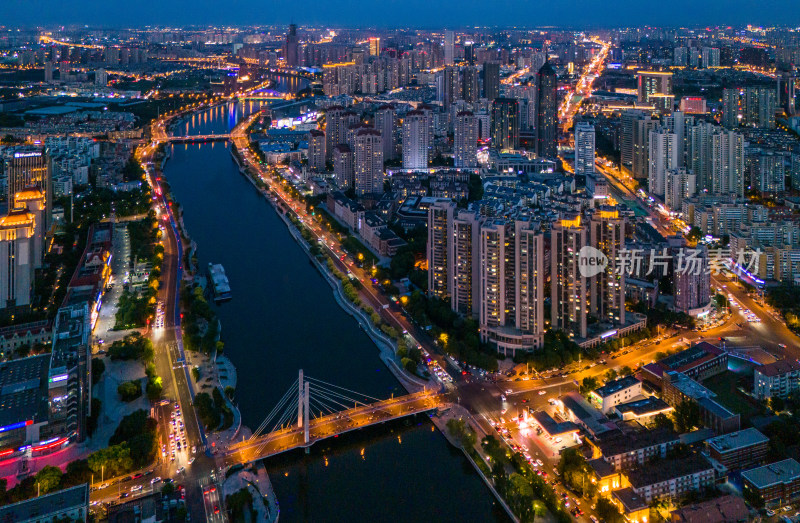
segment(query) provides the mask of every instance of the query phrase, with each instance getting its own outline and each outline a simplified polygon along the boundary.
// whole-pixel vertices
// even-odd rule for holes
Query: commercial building
[[[41,250],[41,242],[37,242],[35,215],[24,207],[9,210],[8,214],[0,219],[0,309],[9,309],[13,310],[19,307],[25,307],[31,304],[37,255]]]
[[[768,398],[777,397],[785,399],[792,392],[800,389],[800,363],[793,359],[784,359],[765,365],[754,368],[754,386],[753,393],[756,398],[760,400]]]
[[[768,506],[775,505],[779,506],[785,503],[792,502],[800,497],[800,463],[793,459],[785,460],[745,471],[742,474],[744,496],[750,495],[759,496]]]
[[[672,87],[673,73],[669,72],[655,71],[640,71],[637,73],[638,87],[638,101],[644,103],[650,103],[652,98],[656,95],[663,95],[672,96]]]
[[[766,457],[769,447],[769,439],[755,428],[749,428],[739,431],[714,437],[705,442],[709,457],[722,465],[728,470],[748,469],[761,464]]]
[[[589,397],[594,406],[599,409],[604,413],[608,413],[614,410],[617,405],[631,401],[642,395],[642,382],[638,380],[635,376],[631,375],[610,382],[603,386],[589,393]]]
[[[575,175],[593,176],[595,164],[595,126],[587,122],[579,122],[575,127]]]
[[[728,353],[721,349],[707,342],[701,342],[689,348],[643,367],[643,375],[645,379],[660,387],[663,374],[668,371],[680,372],[693,379],[702,380],[726,371],[728,364]]]
[[[627,402],[616,405],[613,410],[619,417],[625,421],[636,421],[643,425],[649,425],[659,413],[667,415],[675,409],[662,400],[654,396],[650,396],[645,398]]]
[[[79,485],[19,502],[0,507],[0,521],[19,523],[56,523],[65,521],[78,522],[87,522],[89,513],[89,483]]]

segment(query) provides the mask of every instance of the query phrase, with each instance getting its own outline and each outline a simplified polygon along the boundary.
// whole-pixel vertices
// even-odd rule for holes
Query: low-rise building
[[[692,401],[698,405],[703,425],[714,430],[718,434],[723,434],[740,429],[740,415],[732,412],[715,400],[716,394],[696,381],[682,373],[668,370],[662,377],[662,399],[674,407],[685,401]]]
[[[754,369],[754,387],[753,392],[755,397],[760,400],[773,397],[785,398],[792,392],[800,389],[800,363],[792,359],[784,359],[765,365],[758,367]]]
[[[614,407],[613,411],[625,421],[636,421],[643,425],[646,425],[652,422],[655,416],[659,414],[668,414],[674,410],[674,408],[662,400],[654,396],[650,396],[643,399],[636,400],[620,404]]]
[[[730,494],[702,502],[685,506],[670,513],[670,523],[738,523],[745,522],[750,520],[750,513],[743,499],[739,496]]]
[[[628,486],[627,479],[621,471],[615,469],[613,465],[601,458],[597,458],[587,461],[587,464],[590,468],[592,472],[591,482],[597,485],[598,492],[602,494],[616,490]]]
[[[740,431],[718,436],[705,441],[710,458],[724,466],[728,470],[747,469],[761,464],[766,456],[769,448],[769,438],[754,428],[748,428]]]
[[[643,376],[646,381],[650,381],[659,386],[664,373],[671,371],[680,372],[695,380],[702,380],[727,370],[728,354],[718,347],[706,342],[702,342],[687,349],[648,365],[643,368]]]
[[[780,461],[742,472],[743,488],[745,495],[759,496],[768,505],[781,505],[787,502],[791,502],[800,497],[800,463],[793,459]]]
[[[635,376],[631,375],[610,382],[595,390],[589,393],[589,398],[594,405],[604,413],[612,411],[616,405],[630,401],[642,395],[642,383]]]
[[[89,485],[86,483],[1,507],[0,508],[0,521],[4,522],[25,523],[52,523],[65,521],[80,522],[86,522],[88,517],[89,501]]]
[[[599,438],[595,441],[588,440],[594,451],[594,458],[602,457],[606,461],[612,464],[616,470],[628,470],[636,467],[654,458],[665,458],[668,450],[680,442],[679,436],[673,431],[666,428],[662,428],[631,434],[625,434],[621,432]]]
[[[566,415],[567,419],[575,423],[589,433],[593,437],[611,430],[615,430],[616,426],[599,410],[590,405],[578,392],[570,392],[560,398],[560,402]]]
[[[694,454],[688,457],[684,457],[662,460],[645,467],[641,467],[625,474],[634,492],[640,496],[648,503],[655,499],[677,499],[691,492],[700,490],[713,485],[715,480],[715,474],[713,466],[706,458],[699,454]]]
[[[612,503],[617,507],[624,516],[625,520],[630,523],[647,523],[649,518],[650,508],[649,503],[631,487],[627,487],[613,492],[611,499]]]

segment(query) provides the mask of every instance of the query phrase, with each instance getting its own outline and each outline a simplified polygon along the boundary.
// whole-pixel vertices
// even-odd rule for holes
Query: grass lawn
[[[742,421],[746,420],[751,416],[757,414],[758,408],[751,403],[741,392],[736,389],[736,385],[737,381],[740,376],[731,372],[725,372],[707,379],[702,384],[717,394],[715,400],[730,410],[741,415]]]

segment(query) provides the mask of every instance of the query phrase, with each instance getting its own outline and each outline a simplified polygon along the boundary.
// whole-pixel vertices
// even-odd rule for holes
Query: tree
[[[618,374],[616,370],[612,368],[613,369],[610,369],[606,372],[605,377],[606,382],[608,382],[616,380],[618,376]]]
[[[629,366],[625,365],[627,366],[623,366],[620,370],[620,376],[628,376],[633,374],[633,369]]]
[[[776,413],[781,412],[785,409],[785,401],[779,397],[775,396],[770,398],[769,403],[771,409]]]
[[[699,227],[695,226],[693,226],[690,230],[686,237],[691,242],[696,242],[703,236],[702,231]]]
[[[688,432],[700,425],[700,417],[699,406],[694,402],[686,400],[688,401],[683,401],[676,406],[673,415],[673,419],[676,431],[680,433]]]
[[[588,395],[588,393],[598,388],[599,385],[595,377],[584,377],[581,383],[580,390],[581,395]]]
[[[62,474],[61,470],[57,467],[48,465],[44,467],[36,474],[35,478],[38,492],[44,494],[60,489]]]
[[[133,381],[123,382],[118,386],[117,391],[122,401],[129,402],[134,400],[141,396],[142,392],[141,383],[135,380]]]
[[[674,431],[674,426],[673,422],[665,413],[660,413],[655,416],[653,420],[653,424],[655,428],[667,428]]]
[[[624,518],[617,508],[606,498],[601,498],[597,501],[596,510],[601,520],[607,523],[624,523]]]
[[[161,377],[156,376],[147,382],[146,388],[146,392],[149,400],[154,402],[160,399],[162,395],[163,389],[163,382]]]
[[[98,382],[102,376],[104,372],[105,368],[105,364],[102,358],[92,358],[92,383],[94,384]]]
[[[200,380],[200,371],[199,367],[195,366],[193,366],[191,371],[194,381],[197,382]]]

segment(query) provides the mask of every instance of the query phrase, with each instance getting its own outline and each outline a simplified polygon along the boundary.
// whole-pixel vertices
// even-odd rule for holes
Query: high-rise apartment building
[[[347,143],[347,135],[348,129],[358,124],[360,120],[357,114],[351,110],[341,106],[332,106],[326,112],[326,127],[325,131],[326,141],[326,153],[328,157],[332,157],[335,146]]]
[[[309,131],[308,152],[308,164],[310,169],[315,172],[324,172],[326,169],[326,140],[325,133],[314,128],[313,130]]]
[[[775,113],[778,108],[776,88],[764,86],[742,88],[729,88],[723,90],[723,111],[722,126],[731,129],[740,126],[747,126],[769,128],[775,128]]]
[[[602,252],[608,261],[605,268],[598,274],[588,279],[588,283],[590,287],[590,312],[600,320],[620,324],[625,324],[625,275],[618,270],[621,251],[625,249],[625,235],[626,219],[619,215],[619,211],[613,207],[603,207],[596,209],[589,222],[591,246]]]
[[[587,336],[587,315],[590,303],[587,280],[582,274],[580,268],[580,250],[589,243],[589,230],[581,222],[581,215],[576,216],[559,220],[551,230],[551,326],[583,338]]]
[[[354,183],[356,195],[360,196],[383,193],[384,169],[383,145],[380,131],[373,129],[362,129],[357,132],[355,139],[354,166]]]
[[[480,98],[479,75],[477,67],[472,66],[467,66],[462,69],[462,85],[461,94],[463,100],[469,103],[476,103]]]
[[[428,234],[427,249],[428,271],[428,294],[433,297],[444,299],[451,297],[452,290],[451,286],[453,270],[451,251],[453,220],[456,209],[456,203],[450,200],[442,199],[431,204],[428,211]]]
[[[449,255],[452,260],[451,291],[451,303],[453,310],[467,317],[477,318],[479,314],[480,300],[480,257],[479,244],[481,220],[476,213],[465,210],[459,210],[453,220]]]
[[[720,49],[711,47],[703,47],[702,50],[702,63],[704,68],[719,67],[720,65]]]
[[[447,110],[459,99],[461,99],[461,86],[458,67],[454,66],[446,66],[443,71],[443,82],[442,99],[445,110]]]
[[[333,147],[332,158],[335,179],[340,189],[345,190],[353,186],[354,182],[354,157],[353,152],[347,144],[340,144]]]
[[[537,74],[537,94],[536,153],[538,157],[553,158],[557,156],[558,123],[557,88],[557,75],[548,60],[539,70]]]
[[[381,51],[381,39],[378,37],[370,37],[368,41],[369,43],[369,55],[376,57],[380,55]]]
[[[490,101],[494,100],[500,96],[500,66],[499,62],[493,61],[488,61],[483,64],[482,75],[483,73],[483,97]]]
[[[519,147],[519,132],[520,128],[519,119],[519,104],[517,100],[512,98],[496,98],[492,104],[492,146],[498,150],[515,149]]]
[[[632,174],[633,178],[643,184],[648,182],[649,177],[649,143],[650,133],[653,129],[657,128],[658,122],[648,117],[634,121],[633,136],[633,153]]]
[[[674,306],[677,311],[695,315],[702,309],[708,306],[710,299],[710,272],[708,264],[708,253],[706,248],[698,245],[697,252],[693,252],[685,248],[678,250],[673,260],[674,273],[673,284]]]
[[[398,134],[397,129],[397,117],[393,106],[387,104],[380,107],[376,110],[375,117],[374,127],[381,132],[383,147],[384,160],[394,160],[397,156],[397,150],[398,146],[397,139]]]
[[[454,166],[458,168],[472,168],[477,167],[477,120],[473,113],[469,111],[461,111],[456,116],[454,142]]]
[[[431,138],[431,127],[430,117],[427,112],[420,110],[414,110],[408,112],[403,120],[403,139],[402,143],[403,155],[403,168],[408,169],[427,169],[429,161],[429,150]]]
[[[595,163],[595,127],[591,123],[585,122],[579,122],[575,127],[575,175],[593,176]]]
[[[664,128],[658,128],[650,131],[648,144],[649,150],[648,159],[649,163],[648,172],[648,189],[650,193],[663,197],[665,192],[666,176],[668,171],[679,168],[678,158],[680,153],[678,138],[676,134]]]
[[[744,137],[739,133],[732,131],[719,130],[711,136],[711,167],[710,171],[711,181],[711,193],[718,195],[726,194],[743,197],[744,193],[744,172],[745,166]]]
[[[637,120],[650,119],[642,110],[629,109],[623,111],[620,120],[620,147],[621,163],[622,169],[626,170],[631,174],[633,171],[634,143],[634,134]]]

